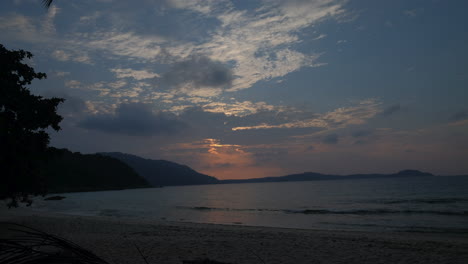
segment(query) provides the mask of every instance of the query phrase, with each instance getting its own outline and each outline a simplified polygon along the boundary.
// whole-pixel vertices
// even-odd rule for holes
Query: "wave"
[[[468,211],[447,211],[425,210],[401,210],[379,209],[366,209],[344,210],[322,210],[324,209],[312,210],[309,209],[305,210],[286,210],[287,213],[306,214],[329,214],[352,215],[377,215],[400,214],[425,214],[440,215],[463,216],[468,216]]]
[[[393,230],[399,232],[404,232],[427,233],[443,233],[445,234],[449,233],[458,234],[464,233],[462,234],[468,234],[468,228],[446,227],[439,227],[408,225],[401,226],[397,225],[393,225],[371,224],[367,224],[345,223],[333,223],[333,225],[347,227],[345,226],[356,227],[360,227],[376,229],[381,230]]]
[[[449,198],[430,198],[408,199],[394,199],[371,201],[371,202],[383,204],[447,204],[463,202],[468,202],[468,198],[456,198],[453,197]]]
[[[251,208],[244,209],[240,208],[228,208],[206,207],[202,206],[192,207],[179,206],[176,208],[183,209],[202,211],[227,211],[250,212],[277,212],[291,214],[319,215],[330,215],[334,214],[343,215],[376,215],[403,214],[407,215],[412,214],[430,214],[435,215],[458,216],[468,216],[468,211],[448,211],[426,210],[402,210],[380,209],[364,209],[342,210],[314,209],[297,210],[289,209],[273,209]]]
[[[253,209],[231,208],[224,208],[210,207],[198,206],[194,207],[180,206],[176,206],[176,208],[181,209],[195,210],[202,211],[260,211],[268,211],[273,212],[284,211],[280,209],[263,209],[259,208]]]

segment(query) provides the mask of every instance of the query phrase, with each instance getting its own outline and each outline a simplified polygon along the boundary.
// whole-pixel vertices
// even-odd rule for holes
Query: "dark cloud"
[[[253,153],[253,157],[254,157],[256,161],[256,165],[259,165],[264,164],[269,162],[273,162],[288,156],[288,150],[279,148],[264,149],[252,148],[247,150],[252,153]]]
[[[359,130],[352,132],[352,134],[351,135],[355,138],[359,138],[366,137],[372,135],[372,131],[370,130]]]
[[[164,82],[171,86],[179,86],[188,83],[194,84],[195,88],[204,87],[222,87],[230,85],[233,79],[233,75],[231,69],[219,62],[211,60],[211,59],[205,56],[191,56],[188,60],[180,62],[174,64],[169,71],[162,76]]]
[[[257,125],[261,123],[265,123],[271,125],[276,125],[309,119],[318,118],[321,116],[309,111],[303,111],[300,109],[295,108],[286,106],[282,111],[274,110],[263,109],[259,109],[256,113],[240,117],[231,118],[231,124],[234,126],[252,126]]]
[[[48,90],[43,93],[42,96],[49,98],[53,97],[62,98],[66,100],[58,106],[58,113],[63,116],[78,116],[85,112],[86,108],[86,104],[84,100],[83,99],[79,97],[73,96],[65,92],[54,90]]]
[[[309,146],[305,149],[308,151],[312,151],[316,148],[312,145]]]
[[[60,98],[65,98],[65,102],[59,105],[59,113],[70,114],[74,114],[78,115],[84,112],[87,108],[86,109],[86,104],[84,100],[78,97],[70,96],[64,96]]]
[[[216,113],[204,112],[202,108],[196,107],[192,107],[194,108],[189,108],[179,115],[180,120],[184,120],[184,123],[188,124],[190,130],[185,131],[183,136],[191,140],[197,140],[205,138],[222,138],[228,134],[232,132],[230,128],[224,124],[229,118],[223,113]]]
[[[366,141],[362,140],[357,140],[353,143],[356,145],[363,145],[367,143]]]
[[[103,132],[130,135],[144,135],[167,134],[175,133],[186,128],[186,124],[162,113],[153,113],[149,105],[140,103],[129,103],[127,104],[121,104],[116,110],[115,114],[104,114],[89,116],[79,123],[79,126],[87,129],[103,131]]]
[[[192,122],[199,125],[204,127],[209,126],[211,127],[216,126],[224,126],[224,123],[228,117],[223,113],[207,112],[205,112],[202,108],[198,107],[192,107],[185,109],[184,113],[181,113],[180,117],[188,122]]]
[[[277,114],[273,111],[261,111],[257,113],[241,117],[239,116],[229,116],[223,113],[207,112],[203,109],[199,107],[193,107],[187,109],[179,115],[179,119],[189,125],[189,130],[185,131],[182,136],[193,140],[197,139],[210,138],[222,139],[224,143],[245,145],[258,144],[268,144],[286,141],[289,135],[299,135],[314,132],[321,129],[317,128],[296,128],[287,130],[279,128],[273,129],[260,129],[232,131],[232,127],[256,125],[262,122],[270,123],[274,123],[275,114],[278,119],[288,121],[287,116],[283,116],[281,113]]]
[[[464,110],[460,111],[452,115],[451,120],[455,121],[459,121],[463,120],[468,119],[468,112],[467,110]]]
[[[326,136],[325,136],[322,141],[323,143],[328,144],[334,144],[338,143],[339,140],[339,136],[336,134],[330,134]]]
[[[401,106],[398,102],[398,104],[391,105],[384,109],[381,113],[382,116],[387,117],[392,115],[402,110],[401,107]]]

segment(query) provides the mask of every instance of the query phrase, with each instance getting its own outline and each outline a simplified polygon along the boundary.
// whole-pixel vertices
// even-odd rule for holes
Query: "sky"
[[[33,93],[47,97],[61,97],[67,99],[58,110],[64,118],[59,132],[51,132],[51,145],[85,153],[118,151],[152,159],[164,159],[187,165],[200,172],[222,179],[241,179],[309,172],[340,174],[365,173],[391,173],[406,169],[416,169],[440,175],[468,174],[468,15],[468,0],[261,0],[257,1],[205,0],[55,0],[49,10],[43,7],[40,0],[5,0],[0,3],[0,43],[9,49],[31,50],[35,57],[26,62],[49,77],[45,80],[35,80],[29,88]]]

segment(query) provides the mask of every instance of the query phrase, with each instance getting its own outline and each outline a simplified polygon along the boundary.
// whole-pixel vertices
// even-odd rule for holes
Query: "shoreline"
[[[0,209],[0,220],[22,224],[65,238],[91,251],[111,263],[145,263],[136,247],[141,250],[149,263],[180,263],[184,260],[209,259],[227,263],[262,263],[259,257],[266,263],[419,263],[468,263],[468,236],[464,235],[432,233],[422,233],[342,231],[285,228],[233,225],[208,224],[188,222],[156,221],[145,219],[121,218],[101,216],[77,216],[54,213],[55,214],[19,209]]]

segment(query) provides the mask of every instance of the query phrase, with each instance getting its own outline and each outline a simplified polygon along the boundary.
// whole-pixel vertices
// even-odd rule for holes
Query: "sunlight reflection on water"
[[[64,200],[47,202],[38,200],[34,205],[34,209],[81,215],[98,215],[118,217],[130,217],[224,224],[237,224],[294,228],[325,229],[414,231],[423,232],[468,232],[468,177],[431,177],[427,178],[391,179],[377,179],[271,183],[211,185],[187,186],[67,194]]]

